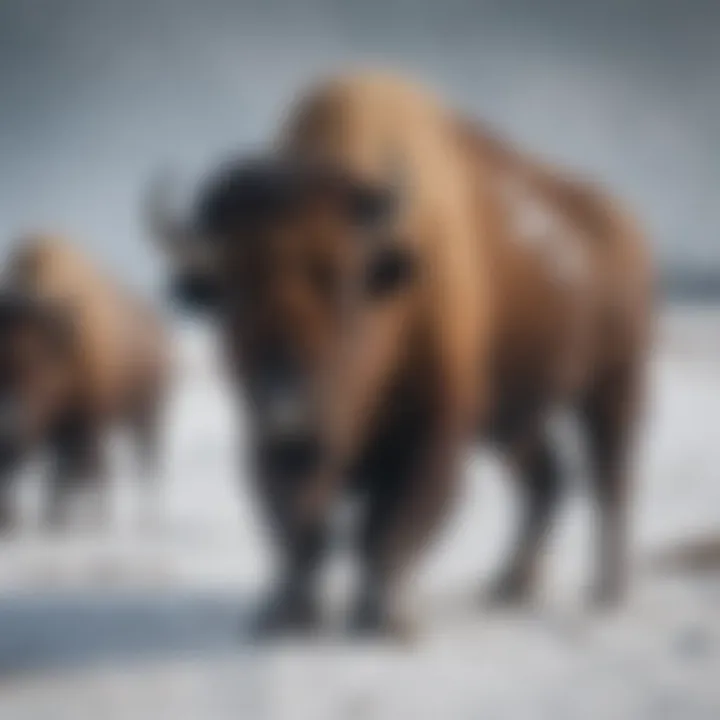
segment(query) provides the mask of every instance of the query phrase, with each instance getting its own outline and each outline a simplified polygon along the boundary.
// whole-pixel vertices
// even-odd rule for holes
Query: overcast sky
[[[137,211],[138,195],[149,171],[167,161],[194,172],[226,151],[242,149],[269,137],[278,113],[294,90],[319,72],[367,61],[412,73],[438,88],[450,101],[490,121],[528,148],[599,177],[625,197],[644,219],[666,266],[720,267],[720,3],[713,0],[347,0],[1,0],[0,5],[0,241],[4,249],[14,233],[27,228],[58,228],[73,235],[107,264],[137,284],[150,286],[161,263],[143,239]]]

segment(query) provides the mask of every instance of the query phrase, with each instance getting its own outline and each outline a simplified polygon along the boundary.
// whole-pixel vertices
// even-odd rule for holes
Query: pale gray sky
[[[137,215],[137,197],[148,171],[169,160],[194,171],[226,150],[238,150],[266,137],[289,94],[315,74],[365,59],[405,70],[429,81],[454,102],[491,121],[528,147],[594,174],[624,195],[646,221],[665,266],[720,267],[720,143],[720,4],[714,0],[491,0],[283,0],[4,0],[0,5],[0,241],[3,247],[14,232],[33,227],[61,228],[74,235],[120,273],[143,286],[152,282],[160,263],[143,241]]]

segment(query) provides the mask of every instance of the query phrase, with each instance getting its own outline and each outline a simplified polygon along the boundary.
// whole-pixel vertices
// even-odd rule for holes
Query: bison
[[[202,182],[191,211],[178,216],[154,193],[149,204],[153,231],[172,264],[172,294],[187,306],[209,312],[220,322],[230,365],[249,404],[256,487],[276,534],[283,569],[259,622],[267,630],[312,626],[319,620],[316,577],[327,547],[328,517],[339,499],[353,495],[363,499],[364,515],[357,542],[364,577],[349,622],[358,631],[401,631],[408,628],[407,589],[416,560],[445,516],[458,485],[466,452],[477,442],[492,443],[511,461],[525,501],[525,517],[515,551],[495,590],[498,597],[515,602],[530,595],[541,549],[561,490],[561,472],[547,418],[557,407],[572,410],[587,438],[600,523],[595,598],[605,604],[619,599],[624,588],[631,451],[640,407],[652,312],[652,271],[645,240],[630,214],[601,188],[530,156],[404,78],[362,71],[319,82],[295,102],[266,154],[227,161]]]
[[[44,233],[23,237],[13,249],[5,267],[0,293],[0,400],[4,412],[0,432],[0,474],[3,488],[0,515],[4,527],[13,522],[9,493],[14,468],[33,450],[50,450],[53,468],[44,519],[48,527],[57,528],[66,523],[68,492],[86,485],[96,489],[98,521],[103,520],[106,471],[103,444],[110,428],[124,426],[134,432],[148,477],[155,472],[160,414],[168,376],[169,351],[163,327],[150,308],[105,277],[84,254],[64,240]]]

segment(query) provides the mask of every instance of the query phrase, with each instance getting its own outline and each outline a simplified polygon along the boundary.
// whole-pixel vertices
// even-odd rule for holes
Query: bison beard
[[[414,559],[430,540],[448,510],[459,481],[462,451],[468,440],[456,427],[440,424],[442,416],[427,400],[420,403],[404,388],[395,392],[391,401],[384,408],[384,419],[352,467],[348,468],[346,489],[358,494],[363,501],[362,519],[357,545],[361,560],[360,592],[348,616],[348,630],[358,634],[389,633],[401,639],[409,639],[415,630],[410,608],[405,605],[403,590]],[[271,517],[276,519],[277,538],[284,562],[281,571],[282,581],[264,605],[255,629],[259,637],[292,631],[317,629],[320,616],[317,589],[318,574],[328,549],[328,519],[337,496],[331,492],[317,492],[323,478],[312,477],[285,484],[274,482],[267,475],[259,477],[257,488]]]

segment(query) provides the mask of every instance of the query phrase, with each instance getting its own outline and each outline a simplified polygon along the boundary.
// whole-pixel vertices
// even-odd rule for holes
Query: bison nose
[[[261,443],[260,452],[260,464],[263,472],[273,478],[283,480],[291,480],[305,477],[314,472],[319,465],[322,457],[322,451],[321,444],[316,436],[311,434],[300,434],[267,438]]]
[[[312,415],[308,381],[299,364],[283,345],[273,344],[263,355],[251,384],[251,399],[255,406],[255,416],[263,435],[282,435],[304,433],[306,429],[312,425]]]

